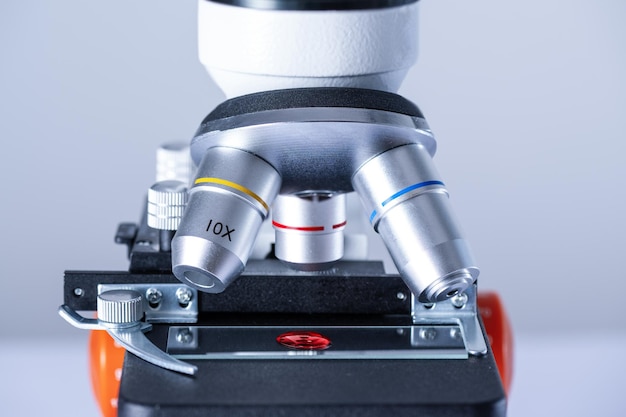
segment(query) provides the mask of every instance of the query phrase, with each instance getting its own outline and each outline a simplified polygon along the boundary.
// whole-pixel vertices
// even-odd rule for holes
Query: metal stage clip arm
[[[87,330],[106,330],[113,339],[127,350],[142,359],[159,367],[188,375],[196,375],[197,367],[174,358],[154,345],[143,333],[153,328],[150,324],[141,322],[143,311],[141,296],[138,292],[130,290],[112,290],[101,293],[98,297],[98,319],[92,319],[84,317],[66,305],[60,306],[58,310],[61,317],[75,327]]]

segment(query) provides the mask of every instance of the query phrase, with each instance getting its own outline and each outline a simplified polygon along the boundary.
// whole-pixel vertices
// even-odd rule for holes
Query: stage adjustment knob
[[[181,181],[169,180],[156,182],[148,191],[147,223],[150,227],[161,230],[177,230],[179,225],[188,200],[187,185]]]
[[[173,180],[177,180],[189,184],[193,174],[194,168],[190,153],[189,146],[187,143],[177,142],[162,144],[157,150],[156,155],[156,181]]]
[[[113,290],[104,292],[97,297],[97,314],[100,321],[107,323],[123,325],[126,324],[130,325],[138,323],[143,318],[143,310],[142,297],[138,292],[130,290]]]

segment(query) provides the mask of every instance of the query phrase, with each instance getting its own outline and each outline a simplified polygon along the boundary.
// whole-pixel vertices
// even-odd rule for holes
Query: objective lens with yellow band
[[[269,207],[280,189],[281,178],[277,171],[267,162],[251,153],[237,149],[224,147],[216,147],[208,149],[199,166],[196,179],[190,192],[189,201],[184,217],[172,242],[172,267],[174,275],[183,282],[202,291],[213,293],[221,292],[242,273],[262,223],[269,214]]]

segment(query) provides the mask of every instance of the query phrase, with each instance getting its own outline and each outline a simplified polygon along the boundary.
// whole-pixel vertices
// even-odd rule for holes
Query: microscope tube
[[[172,269],[175,276],[183,282],[202,291],[213,293],[221,292],[240,275],[244,268],[252,249],[261,224],[268,214],[270,205],[277,194],[281,183],[281,178],[277,171],[266,161],[246,151],[224,147],[215,147],[207,150],[198,168],[196,178],[190,192],[188,205],[172,243]]]
[[[464,291],[476,280],[479,272],[468,246],[452,214],[447,192],[434,167],[431,156],[421,144],[412,144],[394,148],[372,158],[359,168],[353,177],[353,185],[369,214],[371,223],[383,240],[400,274],[407,285],[420,302],[431,303],[444,300]]]

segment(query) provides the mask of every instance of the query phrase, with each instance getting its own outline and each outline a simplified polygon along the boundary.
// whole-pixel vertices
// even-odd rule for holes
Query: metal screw
[[[396,297],[400,300],[405,300],[406,298],[406,294],[402,292],[398,292],[396,295]]]
[[[192,291],[188,288],[184,287],[181,287],[177,289],[176,294],[177,299],[180,305],[184,307],[188,306],[191,301],[193,297],[193,295]]]
[[[459,328],[455,328],[457,327],[450,329],[450,337],[455,340],[461,340],[462,338],[462,333]]]
[[[176,335],[176,339],[178,343],[185,344],[189,344],[193,342],[194,336],[192,332],[189,328],[182,328],[180,329],[179,329]]]
[[[146,292],[146,298],[150,305],[150,306],[155,307],[162,301],[163,295],[161,291],[155,288],[149,288]]]
[[[84,294],[84,290],[81,288],[75,288],[73,291],[74,295],[78,297],[82,297]]]
[[[457,308],[461,308],[464,307],[468,300],[468,296],[464,293],[461,293],[456,295],[451,298],[452,305]]]
[[[421,328],[419,332],[419,337],[424,340],[428,341],[432,341],[436,338],[437,334],[437,331],[433,328]]]

